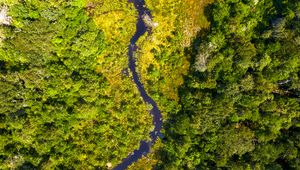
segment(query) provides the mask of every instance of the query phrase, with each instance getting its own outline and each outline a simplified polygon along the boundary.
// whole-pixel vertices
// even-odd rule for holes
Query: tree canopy
[[[163,138],[158,140],[149,154],[131,165],[128,169],[169,169],[300,169],[300,3],[295,0],[144,0],[152,15],[148,20],[152,25],[151,31],[139,39],[134,56],[139,77],[149,95],[158,105],[163,115]],[[143,101],[128,69],[128,45],[136,30],[137,13],[133,4],[127,0],[33,0],[29,1],[11,0],[1,0],[0,5],[0,169],[111,169],[139,147],[140,141],[149,139],[149,132],[153,129],[152,118],[149,113],[151,107]]]

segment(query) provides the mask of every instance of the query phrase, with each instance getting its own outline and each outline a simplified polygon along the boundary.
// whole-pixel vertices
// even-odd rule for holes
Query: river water
[[[147,26],[143,20],[143,15],[148,15],[152,20],[152,16],[144,1],[145,0],[129,0],[129,2],[133,3],[138,13],[138,19],[136,25],[136,31],[132,38],[131,37],[129,48],[128,46],[129,51],[128,52],[129,68],[132,73],[134,83],[135,83],[144,102],[149,104],[153,107],[149,112],[153,118],[152,122],[155,127],[150,133],[151,141],[140,141],[140,146],[138,150],[134,150],[131,154],[124,158],[120,164],[113,168],[115,170],[123,170],[138,160],[144,155],[144,156],[148,154],[152,145],[153,145],[158,137],[162,137],[161,131],[162,127],[162,116],[160,111],[156,103],[147,93],[144,87],[139,78],[138,74],[136,70],[135,59],[133,55],[137,50],[138,48],[136,44],[139,38],[147,32],[150,36],[151,32],[151,28]]]

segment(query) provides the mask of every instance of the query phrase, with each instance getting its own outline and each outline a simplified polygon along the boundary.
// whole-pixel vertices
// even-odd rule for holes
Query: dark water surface
[[[133,151],[127,158],[123,159],[121,163],[114,168],[114,170],[123,170],[139,159],[144,155],[145,156],[150,150],[150,148],[155,142],[158,137],[163,137],[160,131],[162,128],[162,116],[160,111],[155,101],[149,96],[145,90],[143,85],[140,80],[136,70],[135,60],[133,54],[138,48],[136,45],[136,43],[140,37],[146,33],[151,34],[151,28],[147,26],[144,22],[142,18],[143,15],[148,15],[152,19],[151,13],[146,7],[144,0],[129,0],[129,2],[133,2],[135,7],[138,12],[138,19],[136,25],[136,31],[130,41],[129,49],[128,53],[129,61],[129,68],[132,73],[134,82],[139,90],[141,96],[146,103],[152,105],[152,109],[149,112],[153,119],[153,125],[155,126],[154,130],[150,132],[151,141],[140,141],[140,146],[138,150]]]

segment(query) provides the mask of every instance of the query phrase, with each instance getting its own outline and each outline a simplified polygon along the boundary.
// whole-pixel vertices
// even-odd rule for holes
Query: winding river
[[[144,155],[144,156],[148,154],[152,145],[153,145],[158,137],[163,137],[160,131],[162,128],[162,116],[160,111],[156,103],[147,93],[144,87],[139,78],[138,74],[136,70],[135,59],[133,55],[138,49],[136,43],[141,36],[148,32],[149,36],[151,33],[151,27],[148,27],[144,21],[143,18],[144,15],[148,15],[152,20],[152,16],[150,12],[146,7],[144,0],[129,0],[129,2],[134,3],[135,8],[138,12],[138,19],[136,25],[136,31],[132,38],[131,37],[129,48],[128,46],[129,52],[128,50],[129,68],[132,73],[133,80],[137,87],[142,98],[143,98],[144,102],[149,104],[153,107],[149,112],[153,119],[153,125],[155,126],[154,130],[150,132],[151,141],[140,141],[140,145],[139,149],[134,151],[124,159],[122,161],[120,164],[113,168],[113,170],[123,170],[139,159]]]

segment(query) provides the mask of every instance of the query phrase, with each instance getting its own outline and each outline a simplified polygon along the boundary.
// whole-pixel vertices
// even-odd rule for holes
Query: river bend
[[[156,103],[147,93],[143,85],[140,80],[140,79],[136,70],[135,59],[133,55],[137,51],[138,47],[136,44],[139,38],[147,32],[149,36],[151,33],[151,27],[147,26],[142,17],[146,15],[152,19],[152,16],[144,1],[145,0],[129,0],[129,2],[133,3],[138,13],[138,17],[136,25],[136,30],[135,34],[131,38],[128,52],[129,68],[132,74],[134,82],[138,89],[140,94],[145,103],[151,104],[152,108],[149,112],[153,118],[152,122],[155,127],[150,133],[151,141],[140,141],[140,146],[138,150],[134,150],[132,153],[122,160],[122,162],[112,169],[115,170],[124,170],[133,163],[139,160],[143,156],[147,155],[149,152],[151,147],[155,142],[158,137],[162,137],[161,131],[162,127],[162,116],[160,111]]]

